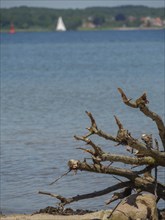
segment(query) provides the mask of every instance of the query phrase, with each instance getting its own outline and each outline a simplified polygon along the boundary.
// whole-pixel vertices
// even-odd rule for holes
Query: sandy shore
[[[106,210],[108,211],[100,211],[88,214],[82,215],[65,216],[57,215],[42,214],[28,215],[21,215],[15,214],[11,215],[3,216],[0,217],[0,220],[87,220],[102,219],[106,219],[105,216],[109,215],[110,211]]]

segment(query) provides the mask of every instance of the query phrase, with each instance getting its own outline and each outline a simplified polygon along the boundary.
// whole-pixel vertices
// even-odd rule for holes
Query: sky
[[[165,7],[165,0],[0,0],[0,7],[2,8],[6,8],[22,6],[37,7],[42,7],[62,9],[73,8],[71,9],[79,8],[83,8],[96,6],[100,6],[111,7],[125,5],[142,5],[150,7]]]

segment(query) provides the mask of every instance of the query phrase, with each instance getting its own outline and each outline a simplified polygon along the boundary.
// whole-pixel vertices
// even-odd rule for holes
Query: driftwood
[[[60,201],[59,205],[63,207],[67,204],[84,199],[92,198],[116,191],[117,190],[123,190],[120,192],[115,192],[111,199],[106,203],[109,204],[116,200],[120,200],[129,196],[133,190],[137,192],[145,191],[153,194],[157,197],[157,201],[161,199],[165,200],[165,185],[157,181],[157,171],[158,167],[165,167],[165,126],[160,116],[150,110],[147,106],[148,102],[146,92],[136,100],[128,99],[126,95],[120,87],[118,90],[121,95],[123,103],[132,108],[137,108],[146,116],[152,119],[155,123],[159,132],[161,143],[158,143],[157,139],[153,140],[152,135],[148,134],[143,134],[140,141],[132,136],[130,132],[126,129],[118,118],[114,116],[118,129],[116,136],[111,135],[100,129],[99,129],[95,119],[92,113],[85,111],[90,120],[91,124],[88,129],[87,127],[88,133],[82,136],[75,135],[74,138],[79,141],[82,141],[91,148],[77,148],[91,155],[91,164],[85,158],[84,161],[74,160],[69,160],[68,163],[69,170],[64,175],[65,175],[71,171],[77,172],[78,171],[85,171],[125,177],[128,180],[119,182],[114,185],[102,190],[87,194],[79,195],[73,197],[67,198],[47,192],[40,192],[38,193],[54,197]],[[113,154],[104,151],[101,147],[94,143],[90,137],[96,135],[109,141],[115,142],[116,146],[121,145],[125,146],[130,152],[130,156],[118,154]],[[115,166],[116,161],[122,164],[128,164],[129,168],[124,168]],[[151,175],[153,169],[155,169],[155,176]],[[111,162],[109,165],[105,165],[105,161]],[[136,167],[140,168],[136,171],[132,169]],[[60,179],[63,175],[58,179]]]

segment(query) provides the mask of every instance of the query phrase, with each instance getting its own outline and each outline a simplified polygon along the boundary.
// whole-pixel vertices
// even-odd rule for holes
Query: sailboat
[[[15,32],[15,28],[13,23],[12,22],[10,28],[9,32],[10,34],[14,34]]]
[[[56,31],[66,31],[66,28],[64,23],[62,17],[59,17],[57,23]]]

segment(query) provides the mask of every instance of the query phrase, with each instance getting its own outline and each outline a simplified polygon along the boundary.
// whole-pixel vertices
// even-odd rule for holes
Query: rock
[[[102,218],[102,219],[111,220],[152,220],[158,220],[158,215],[156,203],[156,199],[154,195],[152,194],[135,194],[131,195],[122,201],[114,211],[110,219],[108,215],[107,215]]]

